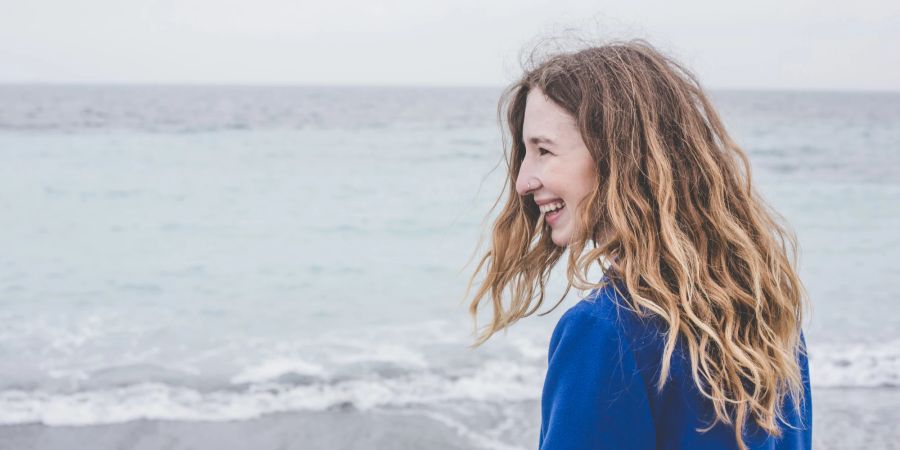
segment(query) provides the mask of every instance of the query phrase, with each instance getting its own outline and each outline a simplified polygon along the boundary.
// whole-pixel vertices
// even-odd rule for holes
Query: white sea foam
[[[512,401],[536,399],[543,374],[541,368],[519,365],[511,361],[491,361],[478,368],[461,374],[442,374],[429,371],[414,372],[395,378],[369,377],[337,381],[325,379],[302,385],[278,383],[254,383],[240,389],[222,389],[207,392],[191,388],[155,383],[144,383],[127,386],[65,394],[36,391],[8,390],[0,393],[0,423],[40,423],[50,425],[81,425],[123,422],[138,419],[201,420],[218,421],[253,418],[268,413],[287,411],[319,411],[335,408],[352,407],[361,410],[394,406],[427,405],[450,401]],[[264,374],[267,378],[286,367],[269,364],[273,369]],[[246,372],[242,382],[265,371]]]
[[[825,345],[811,348],[809,357],[810,361],[810,375],[813,386],[822,387],[883,387],[900,388],[900,340],[876,344],[838,345]]]

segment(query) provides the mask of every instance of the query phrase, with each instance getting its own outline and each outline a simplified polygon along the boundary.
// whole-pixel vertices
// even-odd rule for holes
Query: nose
[[[532,193],[541,187],[540,179],[531,171],[529,169],[528,165],[523,163],[516,180],[516,191],[521,197]]]

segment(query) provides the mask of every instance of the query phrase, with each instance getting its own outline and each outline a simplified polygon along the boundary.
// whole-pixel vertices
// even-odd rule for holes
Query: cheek
[[[562,196],[570,185],[571,184],[567,181],[572,179],[571,174],[566,171],[564,167],[556,167],[548,165],[542,172],[542,181],[550,191]]]
[[[579,199],[583,198],[592,192],[598,181],[596,172],[593,166],[583,167],[576,177],[572,177],[578,182],[573,183],[573,192]]]

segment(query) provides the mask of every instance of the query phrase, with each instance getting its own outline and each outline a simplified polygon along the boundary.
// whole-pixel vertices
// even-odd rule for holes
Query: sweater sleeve
[[[635,358],[617,323],[615,314],[606,317],[591,304],[582,302],[569,310],[560,318],[551,338],[548,359],[548,369],[543,389],[541,404],[542,421],[539,446],[540,450],[621,449],[656,449],[656,435],[648,393],[636,366]]]

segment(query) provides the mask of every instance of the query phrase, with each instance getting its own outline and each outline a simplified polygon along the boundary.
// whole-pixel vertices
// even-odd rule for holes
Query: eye
[[[540,147],[538,149],[540,155],[542,156],[546,154],[552,154],[551,152],[544,148]]]

